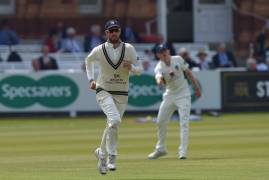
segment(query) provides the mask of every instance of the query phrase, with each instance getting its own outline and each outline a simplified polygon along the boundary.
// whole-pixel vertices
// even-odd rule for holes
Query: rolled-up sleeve
[[[132,65],[131,72],[134,73],[136,75],[140,75],[142,72],[143,68],[142,63],[138,56],[137,55],[136,51],[135,51],[134,47],[131,47],[130,50],[130,56],[132,64],[131,67]]]

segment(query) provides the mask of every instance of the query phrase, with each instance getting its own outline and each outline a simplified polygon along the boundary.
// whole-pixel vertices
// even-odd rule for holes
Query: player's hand
[[[91,80],[89,83],[90,89],[96,90],[96,81],[95,80]]]
[[[164,86],[165,85],[165,81],[163,77],[161,77],[157,79],[157,84],[160,86]]]
[[[132,67],[131,64],[132,63],[126,60],[123,60],[123,67],[128,69],[130,71]]]
[[[195,91],[195,96],[199,98],[200,96],[201,98],[201,92],[200,88],[196,88]]]

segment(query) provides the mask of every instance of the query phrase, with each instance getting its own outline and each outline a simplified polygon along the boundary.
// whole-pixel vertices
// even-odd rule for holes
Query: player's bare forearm
[[[199,84],[197,80],[194,76],[190,70],[186,70],[185,73],[187,78],[191,83],[193,86],[195,91],[195,95],[198,97],[202,96],[201,95],[201,92]]]

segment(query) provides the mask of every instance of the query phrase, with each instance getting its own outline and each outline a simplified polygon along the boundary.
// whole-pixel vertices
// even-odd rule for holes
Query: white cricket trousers
[[[156,145],[156,150],[161,151],[167,151],[166,147],[166,143],[167,125],[170,120],[173,113],[174,113],[177,109],[180,117],[180,130],[179,134],[180,138],[180,143],[178,151],[180,157],[181,156],[187,156],[188,141],[189,131],[189,119],[191,107],[191,96],[179,97],[172,95],[169,96],[165,96],[160,106],[157,119],[158,130],[157,133],[158,141]]]
[[[101,149],[101,154],[105,156],[105,155],[109,154],[110,155],[117,155],[117,151],[118,133],[119,126],[121,122],[121,119],[124,113],[126,106],[127,102],[125,103],[119,103],[113,99],[113,96],[109,93],[105,91],[100,91],[102,92],[97,93],[96,98],[97,101],[105,115],[106,115],[107,119],[106,127],[103,133],[103,135],[100,147]]]

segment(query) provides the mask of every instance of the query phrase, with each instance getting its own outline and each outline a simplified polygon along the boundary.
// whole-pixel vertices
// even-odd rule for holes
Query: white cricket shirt
[[[184,60],[184,59],[179,56],[171,56],[171,59],[170,66],[167,66],[163,61],[159,61],[155,68],[155,77],[163,77],[165,81],[166,90],[164,94],[164,96],[171,95],[176,95],[180,97],[189,96],[190,92],[187,80],[184,76],[184,70],[188,69],[188,65]]]
[[[97,83],[97,91],[98,93],[98,88],[107,91],[113,95],[123,95],[127,96],[129,83],[129,70],[123,67],[122,61],[125,60],[130,61],[132,64],[131,72],[135,74],[140,74],[142,70],[142,65],[138,57],[134,48],[131,44],[121,42],[117,48],[113,48],[113,44],[109,43],[110,42],[106,42],[94,48],[88,56],[87,56],[85,61],[88,80],[94,79],[94,69],[93,62],[99,63],[100,72],[99,71],[96,83]]]

